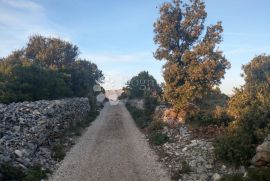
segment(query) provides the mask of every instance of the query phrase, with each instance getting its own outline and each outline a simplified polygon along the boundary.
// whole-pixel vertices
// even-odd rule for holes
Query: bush
[[[154,120],[149,124],[148,129],[148,130],[151,134],[151,132],[155,132],[159,130],[162,130],[166,124],[166,123],[161,121],[157,121]]]
[[[38,166],[35,166],[29,169],[26,173],[26,175],[23,179],[23,181],[40,181],[42,179],[47,178],[46,174],[51,172],[47,170],[43,170],[41,166],[40,165],[36,165]]]
[[[200,126],[207,126],[212,125],[223,126],[228,126],[228,125],[232,120],[232,119],[227,113],[225,108],[217,105],[214,111],[209,110],[203,111],[201,111],[189,117],[188,120],[190,123],[194,123]]]
[[[222,136],[217,139],[216,140],[214,144],[216,157],[226,162],[232,163],[236,165],[248,165],[250,162],[250,160],[255,153],[255,145],[252,143],[254,142],[253,137],[250,133],[242,130],[238,130],[233,133],[228,133]]]
[[[39,165],[34,166],[25,171],[22,170],[22,168],[12,166],[10,163],[2,163],[0,166],[0,173],[3,174],[3,180],[13,180],[32,181],[39,181],[42,179],[47,178],[46,174],[49,173],[51,173],[51,171],[47,170],[43,170],[41,166]]]
[[[247,181],[269,181],[270,179],[270,168],[252,168],[248,170],[248,177]]]
[[[150,142],[151,142],[156,145],[161,145],[165,143],[169,140],[169,137],[165,134],[157,132],[154,132],[150,134]]]
[[[52,149],[52,158],[53,158],[58,161],[63,160],[66,155],[65,153],[64,146],[60,144],[59,145],[55,145]]]
[[[13,166],[9,163],[2,163],[0,166],[0,171],[3,175],[3,180],[22,180],[22,179],[25,175],[25,173],[20,169],[22,168],[15,167]]]
[[[154,112],[156,107],[158,103],[158,101],[156,97],[149,96],[145,96],[144,99],[144,104],[145,110],[146,110],[148,114],[152,114]]]

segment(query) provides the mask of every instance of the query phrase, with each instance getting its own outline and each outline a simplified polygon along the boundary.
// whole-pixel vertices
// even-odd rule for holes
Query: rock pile
[[[23,168],[27,168],[36,164],[40,164],[45,168],[52,169],[56,162],[51,157],[51,147],[60,143],[60,139],[66,130],[80,121],[82,121],[89,111],[90,109],[88,98],[74,98],[72,99],[68,99],[48,101],[43,100],[34,102],[30,102],[14,103],[7,105],[0,104],[0,163],[10,162],[15,166],[19,166]]]
[[[252,161],[251,161],[253,165],[260,167],[261,166],[266,166],[268,165],[269,167],[270,161],[270,135],[268,135],[268,136],[261,145],[259,145],[256,149],[256,154],[252,159]]]
[[[171,175],[179,175],[177,176],[173,176],[174,180],[185,181],[193,181],[198,180],[203,181],[214,180],[216,181],[220,179],[222,175],[230,174],[235,173],[245,173],[245,167],[235,168],[231,168],[215,160],[213,144],[211,140],[203,139],[193,138],[192,134],[186,127],[182,127],[178,129],[169,129],[166,126],[162,132],[172,139],[167,143],[161,146],[157,146],[158,151],[161,156],[160,160],[164,163],[171,173]],[[189,168],[182,169],[184,166]],[[187,166],[184,165],[187,164]]]

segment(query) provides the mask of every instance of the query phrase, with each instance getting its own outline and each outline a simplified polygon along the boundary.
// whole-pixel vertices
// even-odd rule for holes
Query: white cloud
[[[0,37],[1,41],[0,48],[0,57],[6,56],[12,51],[16,49],[22,48],[25,44],[29,36],[36,34],[41,34],[45,36],[56,36],[60,37],[58,32],[61,32],[62,36],[66,36],[66,34],[63,34],[63,28],[57,24],[56,24],[48,19],[45,9],[39,4],[33,1],[27,0],[0,0]]]
[[[18,8],[32,10],[40,10],[43,8],[40,5],[34,2],[27,0],[1,0],[0,2],[1,2],[15,8]]]

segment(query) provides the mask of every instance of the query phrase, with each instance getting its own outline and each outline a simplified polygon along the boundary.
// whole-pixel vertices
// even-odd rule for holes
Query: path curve
[[[150,148],[144,136],[135,125],[133,120],[124,105],[121,102],[117,105],[111,106],[113,105],[106,104],[99,116],[92,124],[74,147],[70,151],[61,163],[59,168],[55,172],[50,180],[55,181],[165,181],[170,180],[167,175],[168,175],[159,162],[157,162],[157,156]]]

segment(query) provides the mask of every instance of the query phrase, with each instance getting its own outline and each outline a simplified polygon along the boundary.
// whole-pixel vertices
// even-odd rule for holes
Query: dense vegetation
[[[155,36],[154,40],[158,47],[154,55],[157,60],[165,60],[166,62],[163,67],[163,74],[165,82],[164,87],[164,95],[166,99],[173,107],[176,112],[186,112],[179,116],[184,119],[195,112],[185,111],[194,108],[199,110],[203,107],[209,96],[221,82],[226,70],[230,67],[230,64],[223,54],[217,47],[221,42],[222,38],[221,33],[224,32],[220,21],[214,25],[208,26],[205,25],[205,20],[207,16],[205,9],[205,4],[199,0],[191,0],[189,4],[185,4],[179,0],[175,0],[171,3],[164,3],[160,8],[160,16],[154,24],[154,28]]]
[[[102,73],[95,64],[89,61],[80,59],[78,58],[79,52],[78,47],[69,42],[56,38],[49,38],[41,36],[32,36],[29,40],[25,48],[15,51],[7,57],[0,59],[0,102],[5,103],[24,101],[33,101],[43,99],[56,99],[70,97],[90,97],[90,102],[93,106],[95,100],[93,88],[92,88],[96,83],[102,79]]]
[[[216,153],[219,158],[237,164],[249,164],[251,159],[255,152],[256,145],[260,144],[270,131],[270,97],[269,99],[270,91],[270,56],[261,55],[256,57],[249,63],[243,67],[244,72],[243,76],[245,80],[245,84],[239,89],[235,89],[235,93],[230,99],[228,104],[227,113],[232,119],[232,122],[228,125],[227,134],[218,139],[216,143]]]
[[[151,115],[154,111],[157,105],[161,98],[162,90],[160,86],[157,82],[155,78],[146,71],[142,71],[137,75],[133,77],[132,77],[130,81],[128,81],[127,86],[123,88],[124,91],[119,98],[122,99],[124,98],[129,99],[139,99],[143,100],[143,105],[145,109],[143,110],[135,109],[129,110],[133,112],[134,112],[133,116],[137,117],[138,114],[139,119],[136,119],[139,127],[143,128],[149,124],[151,120]],[[128,104],[128,109],[132,106]]]
[[[149,96],[153,96],[157,97],[161,95],[162,90],[160,86],[157,82],[155,78],[146,71],[142,71],[137,75],[133,77],[127,82],[127,86],[123,88],[124,91],[120,97],[121,98],[130,98],[128,99],[136,98],[140,99]]]
[[[161,145],[168,141],[169,138],[164,134],[160,132],[165,125],[165,123],[160,122],[153,119],[153,115],[156,107],[162,100],[162,90],[161,86],[157,83],[156,79],[146,71],[142,71],[137,75],[131,78],[131,79],[127,84],[127,86],[123,88],[124,91],[120,97],[120,98],[133,99],[138,99],[143,100],[143,105],[144,109],[141,109],[127,102],[126,106],[136,123],[138,127],[142,129],[146,129],[149,136],[150,142],[156,145]]]
[[[243,66],[245,85],[239,88],[235,88],[234,95],[230,98],[222,93],[218,87],[224,77],[226,70],[230,68],[230,63],[225,57],[222,52],[218,47],[222,40],[222,35],[223,30],[221,22],[206,27],[205,22],[207,15],[204,2],[200,0],[192,0],[186,4],[179,0],[174,0],[173,2],[165,3],[160,7],[160,16],[154,24],[154,30],[155,34],[154,41],[158,46],[154,55],[157,60],[166,60],[163,67],[164,85],[164,98],[172,107],[175,114],[187,123],[197,122],[200,126],[215,125],[225,127],[226,132],[215,140],[215,151],[217,158],[234,165],[250,165],[250,160],[254,156],[256,146],[261,143],[270,131],[270,56],[264,54],[257,56],[248,64]],[[249,178],[261,178],[258,180],[265,180],[269,175],[263,169],[249,171]],[[237,180],[240,175],[233,175],[223,179],[232,180]]]

